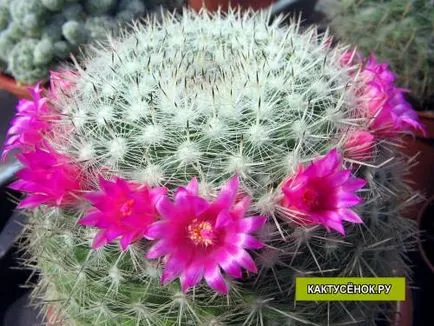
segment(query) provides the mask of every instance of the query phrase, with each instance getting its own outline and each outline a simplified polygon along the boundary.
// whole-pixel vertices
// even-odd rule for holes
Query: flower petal
[[[200,216],[208,209],[210,205],[207,200],[204,199],[200,197],[190,197],[190,204],[192,205],[194,212],[196,216]]]
[[[239,185],[239,177],[237,176],[233,176],[233,177],[229,179],[227,183],[222,187],[219,193],[219,194],[213,204],[213,206],[217,207],[221,209],[225,207],[226,208],[230,207],[234,203],[237,193]]]
[[[176,206],[165,196],[159,199],[156,204],[156,209],[161,216],[166,219],[172,220],[176,220],[179,215],[179,213]]]
[[[97,211],[94,211],[87,214],[87,215],[80,219],[78,223],[82,225],[89,226],[94,226],[99,222],[101,213]]]
[[[125,251],[128,247],[135,239],[137,237],[137,233],[135,232],[129,232],[131,233],[124,234],[120,240],[120,245],[121,251]]]
[[[170,251],[169,248],[168,244],[163,240],[161,240],[156,243],[149,249],[147,253],[146,258],[151,259],[155,259],[165,255],[166,254]]]
[[[216,219],[215,226],[215,228],[219,229],[224,228],[230,223],[232,222],[232,218],[228,211],[226,210],[222,210],[218,215]]]
[[[244,196],[240,201],[236,203],[230,211],[231,211],[231,215],[238,219],[244,217],[248,210],[250,206],[251,202],[251,197],[248,196]]]
[[[352,193],[343,191],[339,191],[337,194],[337,198],[338,202],[337,204],[339,208],[346,207],[351,207],[359,204],[363,202],[363,199],[356,195]]]
[[[165,232],[167,232],[167,222],[163,220],[164,221],[158,221],[150,225],[147,229],[145,233],[145,237],[150,240],[154,240],[157,239],[162,238]]]
[[[353,178],[348,179],[342,186],[342,190],[348,192],[357,191],[362,188],[367,184],[366,180],[359,178],[351,177]]]
[[[229,292],[229,288],[224,279],[220,271],[220,269],[217,264],[214,266],[206,267],[204,276],[206,281],[209,285],[209,286],[215,290],[219,293],[223,294],[227,294]]]
[[[183,260],[179,259],[175,256],[170,256],[167,261],[162,275],[161,277],[161,281],[163,285],[164,285],[172,281],[180,275],[185,269],[186,262]]]
[[[101,230],[101,231],[97,233],[93,240],[92,244],[92,248],[95,249],[97,249],[103,246],[107,243],[107,240],[105,234],[105,230]]]
[[[244,233],[252,233],[257,231],[261,229],[266,222],[267,221],[267,217],[263,216],[254,216],[246,218],[240,219],[237,223],[239,230]]]
[[[230,244],[234,245],[241,248],[250,249],[260,249],[264,247],[263,243],[252,236],[248,234],[242,233],[238,233],[240,234],[233,235],[227,238],[227,243]]]
[[[224,271],[231,276],[238,279],[242,278],[242,273],[241,269],[239,265],[234,258],[226,250],[222,249],[220,252],[216,253],[216,260]]]
[[[363,221],[359,215],[357,213],[350,209],[344,208],[340,209],[339,208],[338,212],[342,219],[343,220],[354,223],[363,223]]]
[[[28,195],[27,198],[23,199],[18,205],[17,207],[18,209],[31,208],[35,208],[45,203],[47,199],[46,196],[42,195]]]
[[[238,264],[247,270],[252,273],[257,273],[257,269],[256,265],[254,261],[248,253],[243,249],[238,249],[238,247],[235,253],[236,254],[232,254],[233,257]]]
[[[197,195],[198,193],[198,181],[196,177],[193,177],[186,187],[185,188],[190,195]]]
[[[204,268],[202,265],[198,264],[191,264],[191,265],[186,268],[186,269],[180,276],[181,289],[185,294],[188,290],[188,289],[194,286],[199,283],[202,278],[204,274]]]

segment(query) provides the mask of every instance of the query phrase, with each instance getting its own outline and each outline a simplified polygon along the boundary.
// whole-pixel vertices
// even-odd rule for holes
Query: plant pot
[[[274,0],[189,0],[189,7],[197,11],[198,11],[202,8],[206,8],[208,11],[213,12],[217,11],[220,8],[223,12],[227,11],[229,7],[236,8],[239,6],[243,9],[251,8],[255,10],[266,8],[275,2]]]
[[[417,220],[420,233],[418,245],[420,254],[425,263],[432,273],[434,273],[434,195],[427,200],[425,204],[420,211],[419,215]]]
[[[17,96],[18,98],[23,99],[31,99],[31,95],[28,89],[29,86],[25,85],[22,85],[18,83],[12,78],[6,75],[2,74],[0,74],[0,90],[5,90]]]
[[[404,138],[405,143],[402,149],[402,152],[410,157],[417,155],[418,164],[414,166],[410,169],[410,174],[408,180],[414,190],[419,192],[426,198],[431,198],[434,194],[434,115],[434,111],[418,111],[417,113],[421,122],[423,123],[426,128],[427,134],[425,135],[419,132],[416,133],[414,137],[408,136]],[[410,218],[415,219],[419,216],[421,208],[424,206],[425,202],[424,202],[411,206],[404,213],[405,216]]]

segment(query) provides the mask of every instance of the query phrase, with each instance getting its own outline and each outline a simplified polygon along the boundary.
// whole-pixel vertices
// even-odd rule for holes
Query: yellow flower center
[[[135,202],[135,200],[133,199],[129,199],[121,206],[120,211],[123,217],[126,217],[131,215],[132,213],[132,208]]]
[[[213,244],[214,234],[212,225],[208,222],[206,221],[198,222],[196,218],[188,227],[189,238],[190,238],[195,245],[202,245],[206,247]]]

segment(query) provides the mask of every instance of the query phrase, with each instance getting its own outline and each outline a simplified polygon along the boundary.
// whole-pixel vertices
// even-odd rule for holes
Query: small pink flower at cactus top
[[[50,129],[50,121],[56,118],[56,117],[47,103],[47,99],[40,96],[42,91],[38,83],[31,91],[33,98],[31,101],[26,99],[20,100],[17,106],[17,112],[15,117],[12,121],[11,126],[7,133],[7,138],[2,155],[2,159],[5,159],[9,152],[15,149],[19,149],[25,152],[26,151],[32,150],[43,142],[43,137]]]
[[[361,130],[354,129],[349,131],[347,137],[346,135],[345,141],[343,145],[344,152],[346,157],[351,159],[364,161],[369,160],[372,156],[372,150],[373,152],[375,138],[370,132]]]
[[[100,229],[94,239],[92,246],[95,249],[100,247],[112,241],[117,238],[120,238],[120,246],[122,250],[126,250],[129,244],[143,237],[150,224],[155,221],[157,217],[157,213],[155,209],[155,204],[159,197],[166,194],[166,189],[161,187],[153,188],[117,177],[114,181],[110,181],[100,178],[100,185],[101,191],[87,194],[86,197],[94,206],[79,222],[81,225],[92,226]]]
[[[395,88],[390,91],[388,100],[377,111],[372,113],[373,117],[369,127],[377,136],[386,137],[391,137],[402,131],[404,132],[419,131],[423,134],[427,133],[424,127],[419,121],[417,114],[410,105],[404,98],[402,90]]]
[[[19,204],[18,208],[34,208],[42,204],[53,206],[62,206],[72,204],[76,202],[85,182],[80,170],[68,157],[57,153],[53,150],[43,149],[38,148],[31,152],[17,154],[18,160],[25,166],[17,174],[18,180],[12,183],[8,188],[27,193],[27,197]]]
[[[58,93],[69,89],[75,84],[76,74],[74,71],[70,70],[63,70],[61,71],[50,71],[50,93],[55,99]]]
[[[284,183],[282,187],[283,196],[281,201],[281,205],[286,208],[300,224],[323,224],[327,230],[333,229],[344,235],[345,233],[342,221],[346,221],[354,223],[362,223],[361,217],[350,208],[364,201],[354,193],[367,183],[362,179],[351,176],[351,170],[342,170],[342,158],[335,148],[322,158],[316,160],[307,167],[300,166],[295,175],[288,178]]]
[[[367,117],[370,121],[369,128],[377,137],[392,137],[401,132],[405,132],[420,131],[425,134],[424,128],[420,122],[416,113],[404,97],[404,92],[402,89],[395,87],[395,83],[396,77],[387,64],[377,62],[375,56],[371,54],[366,63],[361,66],[361,70],[359,76],[360,82],[360,86],[356,93],[360,100],[358,101],[359,111],[361,115]],[[342,65],[349,65],[360,64],[362,60],[360,54],[355,55],[358,59],[354,60],[354,52],[348,51],[342,55],[340,61]]]
[[[198,195],[198,183],[194,177],[187,186],[178,188],[173,202],[165,196],[158,201],[156,207],[161,216],[161,220],[154,223],[149,229],[147,236],[150,240],[159,240],[148,252],[147,256],[150,260],[165,256],[165,268],[161,281],[166,284],[179,277],[184,292],[197,284],[204,278],[210,287],[220,294],[228,294],[229,288],[222,275],[222,270],[232,277],[237,278],[242,278],[242,268],[253,273],[257,272],[257,267],[246,249],[260,249],[264,245],[250,234],[261,229],[267,218],[263,216],[256,216],[244,217],[250,205],[251,198],[247,196],[242,197],[239,201],[236,200],[239,183],[239,177],[232,177],[222,188],[214,201],[208,201]]]

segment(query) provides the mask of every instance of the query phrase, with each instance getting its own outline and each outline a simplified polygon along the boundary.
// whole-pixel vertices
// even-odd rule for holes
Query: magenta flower
[[[9,152],[14,149],[19,149],[25,152],[32,150],[43,142],[43,137],[50,129],[50,121],[56,118],[47,104],[47,98],[41,98],[41,91],[40,86],[38,83],[31,91],[33,99],[31,100],[24,99],[19,101],[16,114],[7,133],[7,139],[5,143],[2,155],[2,159],[5,159]]]
[[[426,131],[424,127],[419,121],[417,114],[403,96],[403,91],[397,88],[395,88],[389,92],[389,97],[382,107],[381,107],[373,114],[373,118],[369,126],[374,131],[376,135],[384,137],[390,137],[401,131],[419,131],[425,135]]]
[[[360,160],[363,161],[368,160],[372,157],[372,153],[374,146],[375,137],[370,132],[361,130],[354,129],[349,131],[344,143],[343,146],[345,157],[356,160]]]
[[[80,169],[66,156],[59,154],[52,150],[38,148],[31,152],[17,154],[18,160],[25,166],[17,174],[18,180],[12,183],[8,188],[27,193],[27,197],[18,205],[18,208],[34,208],[42,204],[53,206],[60,206],[74,204],[78,199],[78,195],[83,188],[85,181]]]
[[[327,230],[333,229],[344,235],[345,233],[342,221],[346,221],[354,223],[362,223],[361,217],[350,208],[362,202],[362,198],[358,197],[354,192],[363,187],[367,183],[362,179],[351,176],[351,170],[342,170],[342,156],[334,149],[322,158],[316,160],[306,168],[301,165],[295,175],[288,178],[284,183],[282,187],[283,195],[281,201],[281,205],[286,208],[299,220],[300,224],[308,225],[311,224],[323,224]]]
[[[192,179],[186,187],[179,187],[176,192],[174,202],[170,201],[165,195],[158,201],[156,207],[162,219],[156,222],[150,227],[146,236],[151,240],[158,239],[157,243],[148,251],[147,258],[154,259],[164,256],[165,267],[161,280],[164,285],[179,277],[180,279],[181,287],[184,292],[197,284],[204,278],[210,287],[222,294],[227,294],[229,289],[222,275],[221,269],[229,275],[235,278],[242,278],[242,268],[253,273],[257,272],[257,267],[246,249],[260,249],[264,245],[249,233],[257,231],[265,224],[266,216],[256,216],[244,217],[250,205],[251,198],[247,196],[242,197],[238,202],[236,198],[239,185],[239,177],[232,177],[223,187],[215,200],[210,201],[198,196],[198,184],[196,178]]]
[[[122,250],[126,250],[129,244],[143,237],[151,223],[155,221],[158,215],[155,209],[155,203],[162,195],[166,194],[166,189],[161,187],[157,188],[153,188],[117,177],[113,182],[100,178],[99,184],[102,191],[89,193],[85,197],[91,201],[94,207],[78,222],[83,225],[92,226],[101,229],[95,237],[92,246],[95,249],[100,247],[112,241],[117,238],[120,238],[120,246]]]
[[[361,64],[360,79],[360,86],[356,93],[359,98],[359,113],[370,120],[369,128],[377,137],[392,137],[401,132],[406,132],[419,131],[426,134],[425,129],[420,122],[416,113],[411,106],[405,99],[403,95],[404,91],[394,85],[396,77],[387,64],[382,63],[378,63],[374,55],[370,56],[366,63],[362,64],[363,58],[358,52],[352,51],[345,51],[340,58],[340,64],[344,66],[357,65]]]

